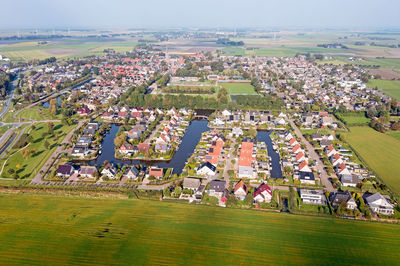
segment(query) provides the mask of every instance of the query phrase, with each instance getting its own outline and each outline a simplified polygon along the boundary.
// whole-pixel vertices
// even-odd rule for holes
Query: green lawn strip
[[[345,139],[364,161],[371,168],[375,171],[380,178],[398,195],[400,195],[400,158],[399,154],[400,148],[400,141],[390,136],[378,132],[368,127],[350,127],[350,132],[344,133]]]
[[[0,129],[0,137],[11,127],[9,126],[1,126]]]
[[[187,265],[191,263],[204,265],[241,264],[323,264],[327,261],[335,261],[340,258],[340,264],[380,264],[393,265],[398,262],[397,252],[392,252],[400,247],[400,226],[397,225],[275,213],[251,211],[145,200],[79,198],[44,195],[20,194],[0,194],[0,210],[3,215],[0,231],[0,262],[4,264],[96,264],[106,265],[115,264],[157,265],[162,264]]]
[[[387,134],[392,137],[393,137],[400,141],[400,131],[388,131]]]
[[[232,95],[255,95],[257,94],[253,87],[250,83],[220,83],[221,86],[225,87],[228,93]]]
[[[49,135],[44,138],[43,139],[42,134],[48,131],[46,123],[39,123],[35,125],[35,129],[30,131],[30,133],[34,141],[26,148],[31,151],[36,151],[35,155],[31,155],[27,158],[24,158],[21,151],[16,152],[6,163],[1,177],[10,178],[9,169],[13,169],[22,179],[32,178],[47,160],[53,153],[57,146],[64,138],[76,125],[68,126],[63,125],[60,123],[54,123],[55,133],[57,133],[59,137],[55,140],[55,136],[51,136]],[[49,150],[45,148],[44,144],[46,140],[50,143]],[[6,158],[0,161],[0,165],[2,166]],[[14,149],[10,151],[10,154],[18,150]]]

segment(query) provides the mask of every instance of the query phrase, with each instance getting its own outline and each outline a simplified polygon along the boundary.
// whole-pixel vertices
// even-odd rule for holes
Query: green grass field
[[[232,95],[256,95],[257,93],[255,91],[253,86],[249,83],[221,83],[219,84],[225,88],[226,88],[227,92]]]
[[[345,139],[359,154],[362,158],[383,180],[397,195],[400,195],[400,153],[399,155],[400,147],[400,141],[390,136],[378,132],[369,127],[350,127],[350,132],[344,133]]]
[[[188,265],[279,264],[323,264],[336,262],[342,264],[378,264],[393,265],[398,263],[398,256],[395,251],[400,248],[400,226],[396,225],[283,214],[241,210],[144,200],[79,198],[44,195],[20,194],[0,194],[0,209],[2,214],[0,230],[0,263],[4,265],[21,264],[63,265],[67,264],[128,265],[158,265],[162,264],[177,265]]]
[[[42,134],[48,131],[46,123],[35,124],[35,129],[31,130],[30,134],[33,138],[33,142],[26,148],[31,151],[35,150],[37,152],[27,158],[23,158],[21,151],[18,149],[12,149],[8,155],[0,161],[0,169],[5,164],[1,177],[6,178],[10,178],[9,169],[13,169],[22,179],[28,179],[33,177],[54,151],[56,147],[64,138],[76,125],[68,126],[63,125],[60,123],[54,123],[54,131],[59,137],[49,135],[43,138]],[[47,139],[50,145],[48,150],[44,145],[45,139]],[[28,128],[27,130],[24,132],[28,132]]]
[[[367,125],[370,123],[370,119],[366,118],[364,113],[359,113],[350,112],[346,113],[338,113],[337,116],[344,120],[347,126],[356,126]]]
[[[372,79],[374,80],[369,80],[369,82],[367,84],[368,86],[373,88],[377,87],[384,92],[390,96],[400,99],[400,82],[398,81],[390,80]]]

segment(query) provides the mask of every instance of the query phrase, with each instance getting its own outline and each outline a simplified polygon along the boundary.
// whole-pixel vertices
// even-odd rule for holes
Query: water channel
[[[267,145],[267,149],[268,155],[271,159],[271,164],[272,168],[270,170],[270,174],[271,178],[283,178],[279,154],[273,149],[273,144],[270,135],[272,131],[259,131],[256,137],[258,142],[265,142]]]
[[[203,132],[210,130],[208,126],[208,121],[204,119],[193,120],[187,129],[178,150],[175,153],[173,157],[170,161],[161,162],[137,160],[122,160],[115,158],[115,147],[114,140],[118,131],[120,126],[112,124],[110,129],[106,134],[102,143],[101,153],[96,159],[89,162],[89,164],[99,166],[103,165],[106,160],[114,164],[122,164],[135,165],[140,164],[148,166],[152,166],[152,165],[164,168],[173,168],[173,173],[180,174],[182,171],[188,158],[192,155],[196,146],[200,139]],[[267,145],[268,155],[270,156],[272,165],[271,174],[271,178],[282,178],[282,173],[279,154],[273,150],[273,145],[270,136],[271,131],[259,131],[256,137],[258,141],[264,141]]]
[[[103,165],[105,160],[115,164],[127,164],[132,165],[143,164],[147,166],[151,166],[152,165],[164,168],[173,168],[173,174],[180,174],[182,171],[188,158],[191,156],[196,146],[200,139],[202,133],[209,130],[207,120],[193,120],[187,129],[178,150],[175,153],[173,157],[170,161],[163,162],[159,162],[135,160],[122,160],[115,158],[115,147],[114,140],[118,131],[120,127],[114,124],[111,127],[111,128],[104,138],[102,145],[101,153],[96,160],[91,161],[89,164],[98,166]]]

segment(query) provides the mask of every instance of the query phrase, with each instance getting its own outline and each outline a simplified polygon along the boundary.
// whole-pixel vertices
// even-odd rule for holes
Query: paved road
[[[78,125],[70,132],[69,132],[61,143],[56,149],[39,171],[37,173],[33,179],[32,179],[31,183],[36,184],[40,184],[44,182],[42,179],[43,175],[48,172],[49,168],[52,166],[53,162],[60,154],[65,152],[66,151],[62,144],[66,144],[71,143],[71,139],[76,130],[77,130],[88,120],[81,120],[83,121],[79,121]]]
[[[327,191],[332,192],[336,192],[337,190],[333,188],[332,184],[329,180],[329,177],[327,173],[324,168],[324,165],[317,153],[315,151],[313,146],[308,142],[299,129],[292,120],[289,120],[290,123],[296,134],[306,146],[307,149],[311,158],[317,162],[317,166],[316,167],[319,172],[320,170],[320,179],[322,183],[325,187]]]

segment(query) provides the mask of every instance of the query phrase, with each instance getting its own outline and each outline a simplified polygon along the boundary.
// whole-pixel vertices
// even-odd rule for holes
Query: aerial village
[[[357,217],[393,217],[397,205],[389,189],[357,156],[350,146],[339,136],[344,127],[340,117],[335,116],[332,110],[363,111],[389,104],[392,99],[373,88],[368,88],[364,81],[366,74],[363,68],[315,64],[305,54],[294,57],[244,57],[198,53],[182,55],[165,53],[160,47],[143,46],[123,55],[112,51],[103,56],[68,60],[61,63],[51,60],[42,65],[3,70],[15,73],[24,72],[16,92],[20,96],[14,108],[28,104],[44,103],[43,108],[55,108],[66,124],[79,123],[68,142],[60,144],[61,149],[51,156],[32,181],[32,185],[114,188],[134,189],[140,191],[159,191],[162,199],[187,201],[191,203],[216,205],[224,207],[252,208],[269,210]],[[235,91],[239,86],[251,87],[250,91]],[[271,106],[264,101],[270,95],[274,97]],[[277,101],[283,107],[277,110],[273,105]],[[51,97],[58,100],[48,102]]]

